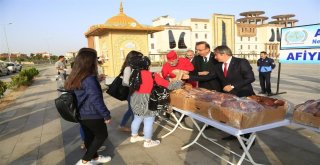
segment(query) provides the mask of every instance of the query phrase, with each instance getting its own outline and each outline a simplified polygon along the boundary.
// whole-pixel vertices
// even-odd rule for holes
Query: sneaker
[[[140,136],[131,136],[130,141],[132,143],[139,142],[140,141],[144,141],[144,137]]]
[[[77,165],[92,165],[94,164],[90,161],[86,162],[88,163],[83,163],[81,158],[76,164]]]
[[[131,129],[127,127],[121,127],[120,125],[119,130],[119,131],[124,132],[131,132]]]
[[[146,140],[144,143],[144,147],[147,148],[153,147],[159,145],[160,143],[160,141],[158,140],[152,140],[148,142]]]
[[[104,151],[106,148],[106,146],[102,146],[96,151],[99,152]]]
[[[92,165],[94,165],[102,163],[106,163],[110,161],[111,159],[111,157],[109,156],[105,156],[99,155],[97,159],[92,159],[91,161]]]

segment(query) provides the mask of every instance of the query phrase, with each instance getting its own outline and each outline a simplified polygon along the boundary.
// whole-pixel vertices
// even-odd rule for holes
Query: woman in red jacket
[[[148,57],[143,56],[139,57],[133,59],[130,64],[133,70],[129,83],[131,91],[131,107],[133,111],[134,115],[134,119],[131,125],[132,136],[131,137],[130,142],[134,143],[138,141],[144,141],[144,147],[147,148],[156,146],[160,144],[160,140],[152,140],[153,128],[153,123],[157,114],[158,116],[159,111],[150,111],[148,107],[149,98],[153,87],[153,83],[152,72],[148,71],[151,63]],[[159,74],[155,73],[154,78],[155,82],[160,86],[162,86],[171,90],[181,88],[182,82],[181,80],[175,81],[170,82],[162,78]],[[144,137],[138,136],[138,132],[140,125],[144,121]]]

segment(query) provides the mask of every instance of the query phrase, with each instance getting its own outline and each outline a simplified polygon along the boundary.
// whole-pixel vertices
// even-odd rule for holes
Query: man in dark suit
[[[198,81],[198,87],[199,87],[211,90],[222,91],[221,86],[219,81],[217,78],[215,71],[215,67],[218,63],[218,61],[214,59],[214,54],[210,50],[210,46],[207,42],[203,41],[201,41],[196,43],[196,50],[198,54],[198,55],[193,58],[192,63],[194,65],[194,69],[189,75],[185,75],[184,74],[183,79],[188,79],[191,81]]]
[[[251,83],[255,82],[254,74],[252,70],[252,68],[248,60],[234,57],[232,56],[232,52],[230,48],[226,46],[219,46],[214,49],[215,57],[215,59],[220,62],[216,67],[217,75],[220,81],[224,92],[236,95],[236,96],[241,97],[250,96],[255,94],[252,87]],[[223,140],[229,140],[236,139],[236,137],[232,136],[227,136],[229,137],[224,137]],[[245,134],[244,137],[248,138],[251,134]]]

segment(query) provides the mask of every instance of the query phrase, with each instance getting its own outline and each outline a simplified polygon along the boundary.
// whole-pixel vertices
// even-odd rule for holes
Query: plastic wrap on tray
[[[246,112],[259,112],[263,110],[265,108],[254,100],[242,99],[236,99],[234,100],[226,100],[222,102],[221,107],[228,108],[230,110]]]
[[[309,100],[304,103],[295,106],[295,108],[293,114],[293,120],[294,122],[309,126],[311,127],[320,128],[320,99],[316,100]]]
[[[253,95],[246,98],[253,100],[257,102],[263,106],[267,107],[268,108],[272,107],[277,108],[279,106],[283,106],[285,105],[285,101],[273,98],[260,96],[254,95]]]
[[[283,120],[285,116],[286,112],[288,108],[288,104],[284,101],[271,98],[264,97],[258,96],[253,96],[246,98],[240,98],[230,94],[222,93],[201,88],[186,88],[175,90],[170,93],[171,105],[175,107],[183,110],[192,112],[211,119],[223,122],[233,127],[243,129],[274,122]]]
[[[313,116],[320,117],[320,99],[318,100],[309,100],[302,104],[300,104],[295,107],[295,111],[299,111],[312,114]]]
[[[250,99],[242,98],[238,98],[235,100],[227,100],[222,103],[221,106],[213,106],[208,112],[209,118],[219,121],[223,122],[233,127],[241,129],[253,127],[265,124],[283,120],[285,117],[286,112],[288,107],[286,103],[282,106],[264,106],[254,100]]]

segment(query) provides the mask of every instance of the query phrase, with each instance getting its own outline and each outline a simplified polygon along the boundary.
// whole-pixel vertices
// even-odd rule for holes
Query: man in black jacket
[[[232,52],[230,48],[226,46],[219,46],[214,49],[215,57],[215,59],[220,62],[216,67],[217,75],[222,85],[223,91],[227,93],[233,94],[239,97],[243,97],[250,96],[255,94],[252,87],[251,82],[252,84],[255,80],[254,75],[252,68],[248,60],[234,57],[232,56]],[[222,138],[224,140],[230,140],[235,139],[237,138],[231,135],[226,137]],[[251,134],[244,134],[244,137],[249,138]]]
[[[194,71],[192,72],[188,75],[184,75],[182,79],[188,79],[191,81],[198,81],[198,87],[199,87],[211,90],[221,91],[221,86],[219,81],[217,78],[215,71],[215,67],[218,63],[218,61],[214,59],[214,54],[210,50],[210,46],[207,42],[203,41],[201,41],[196,43],[196,50],[199,56],[195,56],[192,62],[194,66]]]

